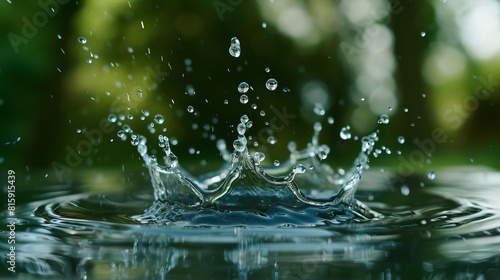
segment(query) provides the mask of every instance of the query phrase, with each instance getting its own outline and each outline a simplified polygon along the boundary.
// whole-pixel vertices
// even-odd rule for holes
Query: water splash
[[[154,190],[155,204],[142,215],[135,217],[142,222],[169,223],[187,219],[187,215],[200,215],[201,211],[216,211],[254,211],[260,213],[273,212],[276,208],[297,209],[313,208],[325,210],[331,214],[332,219],[345,214],[355,220],[362,220],[379,216],[356,200],[354,196],[364,170],[368,168],[368,159],[378,138],[377,132],[362,138],[361,150],[351,169],[344,174],[338,174],[329,166],[321,162],[329,156],[330,148],[326,145],[320,145],[318,140],[322,127],[320,123],[314,124],[314,134],[311,141],[305,149],[298,151],[295,142],[288,143],[290,155],[287,161],[269,166],[262,166],[266,155],[261,152],[251,153],[248,148],[247,130],[251,127],[251,120],[243,114],[237,127],[237,137],[233,142],[233,152],[229,151],[224,140],[217,140],[217,147],[224,160],[224,165],[217,171],[197,177],[191,175],[180,166],[177,156],[172,151],[169,138],[163,135],[158,136],[158,145],[163,151],[163,164],[159,163],[156,156],[148,154],[146,137],[137,135],[137,149],[148,168]],[[304,191],[311,189],[329,189],[329,195],[321,198],[314,197]]]

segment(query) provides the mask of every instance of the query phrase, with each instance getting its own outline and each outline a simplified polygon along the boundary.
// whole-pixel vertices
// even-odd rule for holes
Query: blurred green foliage
[[[312,137],[312,122],[322,120],[325,128],[320,140],[332,147],[331,162],[348,165],[359,149],[359,141],[342,141],[338,133],[341,127],[351,125],[353,135],[362,136],[377,128],[377,120],[383,110],[390,116],[390,124],[381,127],[381,144],[392,149],[392,156],[382,155],[373,165],[399,165],[397,149],[406,157],[419,148],[414,141],[430,139],[435,128],[442,129],[447,137],[446,143],[437,143],[431,158],[433,165],[486,164],[499,168],[497,143],[500,139],[498,123],[500,76],[498,39],[492,38],[484,57],[473,52],[482,46],[466,40],[485,40],[477,33],[500,30],[499,23],[485,15],[484,28],[474,30],[474,12],[482,7],[499,10],[500,4],[496,0],[469,2],[460,10],[445,1],[298,1],[97,1],[46,1],[22,3],[16,1],[0,3],[0,66],[1,168],[39,170],[53,176],[52,162],[65,163],[70,148],[78,153],[78,143],[86,139],[84,133],[99,128],[100,121],[117,112],[116,102],[129,106],[135,118],[129,122],[134,131],[148,135],[146,127],[156,113],[165,116],[166,134],[180,141],[173,149],[183,163],[198,163],[205,158],[209,163],[207,169],[215,169],[220,162],[211,164],[218,156],[213,139],[224,138],[230,144],[235,137],[235,126],[243,113],[248,114],[255,124],[248,133],[260,142],[258,149],[267,153],[269,159],[286,160],[286,143],[293,139],[303,148]],[[122,143],[116,136],[117,127],[110,133],[106,133],[76,168],[109,168],[115,170],[140,168],[140,159],[129,143]],[[295,116],[281,129],[273,129],[279,142],[273,146],[261,141],[258,134],[276,115],[275,110]],[[254,87],[248,94],[249,104],[240,104],[237,86],[242,80]],[[242,53],[239,58],[231,57],[228,52],[230,38],[237,36],[242,43]],[[277,79],[279,86],[275,92],[268,91],[264,85],[270,77]],[[323,105],[326,115],[322,117],[312,114],[315,100]],[[139,120],[140,110],[147,110],[151,115],[148,122]],[[407,142],[403,146],[396,141],[401,134]],[[326,116],[336,119],[333,125],[327,125]],[[187,105],[193,105],[196,113],[187,113]],[[134,98],[139,88],[144,98]],[[133,102],[126,102],[127,94],[134,96]],[[85,45],[77,41],[81,36],[86,39]],[[472,31],[468,38],[466,23]],[[28,21],[37,30],[29,30]],[[191,155],[190,148],[200,152]],[[155,143],[154,136],[148,142]]]

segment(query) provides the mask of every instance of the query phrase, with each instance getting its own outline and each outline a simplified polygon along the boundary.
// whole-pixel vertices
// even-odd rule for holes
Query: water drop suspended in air
[[[155,114],[154,121],[158,124],[162,124],[164,121],[164,117],[162,115],[158,114],[156,116]]]
[[[269,144],[274,145],[276,142],[277,144],[277,139],[273,136],[269,136],[267,140]]]
[[[238,91],[241,93],[246,93],[249,89],[249,84],[245,82],[241,82],[238,87]]]
[[[240,118],[240,122],[244,124],[248,122],[249,121],[249,117],[245,114],[246,115],[242,115]]]
[[[421,32],[420,35],[421,37],[425,37],[426,36],[426,32]]]
[[[112,123],[114,123],[118,120],[117,119],[116,115],[112,114],[111,113],[108,117],[108,121]]]
[[[237,127],[238,134],[240,135],[244,135],[246,131],[246,125],[244,123],[240,123]]]
[[[187,108],[187,110],[189,113],[193,113],[194,111],[194,107],[191,105],[190,104]]]
[[[389,119],[388,115],[384,114],[382,115],[381,115],[379,120],[378,121],[379,124],[387,124],[389,123]]]
[[[245,144],[239,139],[238,139],[234,141],[233,144],[234,149],[239,152],[243,152],[245,149]]]
[[[239,57],[241,53],[241,49],[240,42],[236,37],[232,37],[234,38],[231,38],[231,41],[229,49],[229,53],[234,57]]]
[[[402,195],[407,196],[410,194],[410,187],[409,189],[408,185],[404,184],[406,185],[402,185],[400,189]]]
[[[315,114],[319,116],[323,116],[325,114],[325,110],[322,104],[320,103],[315,103],[314,109],[313,110]]]
[[[86,44],[87,41],[86,38],[82,37],[79,37],[78,40],[81,44]]]
[[[403,136],[399,136],[398,139],[398,143],[403,144],[405,143],[405,138]]]
[[[266,88],[271,91],[273,91],[277,88],[278,84],[278,82],[273,78],[271,78],[267,80],[266,84]]]
[[[265,154],[261,152],[255,152],[254,157],[254,158],[257,163],[261,163],[265,158]]]
[[[340,132],[340,136],[343,140],[347,140],[351,138],[350,126],[345,126],[347,127],[343,127]]]
[[[244,104],[248,103],[249,98],[248,97],[247,95],[243,94],[240,96],[240,103]]]
[[[435,179],[436,175],[434,171],[433,170],[429,170],[427,173],[427,175],[428,179],[433,180]]]

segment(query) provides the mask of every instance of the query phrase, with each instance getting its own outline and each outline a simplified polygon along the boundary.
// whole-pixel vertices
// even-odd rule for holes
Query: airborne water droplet
[[[428,179],[433,180],[435,179],[436,175],[434,171],[433,170],[429,170],[427,173],[427,175]]]
[[[231,38],[231,41],[229,49],[229,53],[234,57],[239,57],[241,53],[241,49],[240,42],[236,37],[232,37],[234,38]]]
[[[164,117],[162,115],[158,114],[156,116],[155,114],[154,121],[158,124],[162,124],[164,121]]]
[[[238,139],[234,141],[233,144],[234,149],[239,152],[243,152],[245,149],[245,144],[239,139]]]
[[[81,44],[86,44],[87,41],[86,38],[82,37],[79,37],[78,40]]]
[[[400,189],[402,195],[407,196],[410,194],[410,187],[409,189],[408,185],[404,184],[406,185],[402,185]]]
[[[340,136],[343,140],[347,140],[351,138],[350,126],[345,126],[347,127],[343,127],[340,132]]]
[[[249,98],[248,97],[247,95],[243,94],[240,96],[240,103],[244,104],[248,103]]]
[[[254,157],[254,158],[257,163],[261,163],[265,158],[265,154],[261,152],[255,152]]]
[[[271,78],[267,80],[266,84],[266,88],[271,91],[273,91],[277,88],[278,84],[278,82],[273,78]]]
[[[117,119],[116,115],[112,114],[111,113],[108,117],[109,122],[114,123],[118,120]]]
[[[249,84],[245,82],[241,82],[238,87],[238,91],[241,93],[246,93],[249,89]]]
[[[187,110],[189,113],[193,113],[194,111],[194,107],[191,105],[190,104],[187,108]]]
[[[405,142],[405,138],[402,136],[400,136],[398,137],[398,141],[400,144],[404,144]]]
[[[382,115],[381,115],[379,120],[378,121],[379,124],[387,124],[389,123],[389,119],[388,115],[384,114]]]
[[[313,110],[315,114],[319,116],[323,116],[325,114],[325,110],[322,104],[320,103],[315,103],[314,109]]]
[[[277,139],[273,136],[269,136],[267,140],[269,144],[274,145],[276,142],[277,144]]]
[[[238,134],[240,135],[244,135],[246,131],[246,125],[244,123],[240,123],[237,127]]]

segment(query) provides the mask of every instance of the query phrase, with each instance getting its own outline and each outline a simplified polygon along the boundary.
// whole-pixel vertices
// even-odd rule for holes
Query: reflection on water
[[[134,218],[154,203],[154,197],[148,192],[113,195],[69,194],[66,186],[54,186],[51,195],[45,194],[35,202],[18,207],[18,224],[16,228],[16,258],[18,274],[34,273],[54,278],[107,279],[329,279],[335,278],[370,279],[496,279],[500,274],[500,212],[496,189],[500,181],[500,174],[490,170],[462,168],[441,171],[435,181],[425,181],[425,187],[420,186],[423,177],[409,177],[402,183],[387,185],[385,174],[369,172],[359,187],[357,197],[375,211],[382,213],[383,217],[338,224],[329,222],[327,210],[319,208],[292,211],[277,207],[273,215],[256,211],[217,211],[192,213],[187,222],[168,225],[154,224],[142,224]],[[2,213],[2,224],[7,224],[6,213]],[[7,251],[4,241],[0,246],[2,253]],[[216,221],[216,226],[203,226]],[[401,184],[411,191],[402,191]],[[2,267],[6,257],[2,254]]]

